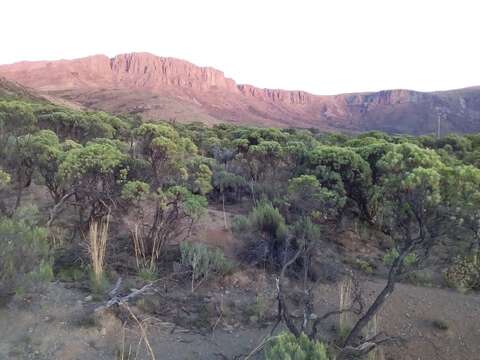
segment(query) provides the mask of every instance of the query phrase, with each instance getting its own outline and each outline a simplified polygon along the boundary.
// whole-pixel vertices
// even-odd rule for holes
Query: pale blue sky
[[[293,0],[289,1],[251,0],[134,0],[1,0],[0,34],[2,34],[0,64],[26,60],[72,58],[101,53],[111,56],[123,52],[146,51],[159,55],[183,58],[196,64],[216,67],[240,83],[248,83],[263,87],[306,90],[318,94],[330,94],[359,91],[371,91],[390,88],[407,88],[419,90],[438,90],[480,85],[480,2],[473,0],[396,0]]]

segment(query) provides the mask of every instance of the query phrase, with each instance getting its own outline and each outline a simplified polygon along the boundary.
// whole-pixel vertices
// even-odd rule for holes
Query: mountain
[[[419,92],[408,90],[389,90],[377,92],[344,94],[331,96],[320,96],[301,91],[293,91],[274,89],[263,89],[250,85],[242,85],[227,77],[219,70],[208,67],[200,67],[186,61],[172,58],[158,57],[148,53],[130,53],[109,58],[103,54],[74,60],[23,62],[7,65],[0,65],[0,75],[37,91],[45,96],[94,109],[100,109],[116,113],[138,113],[148,119],[174,120],[181,122],[200,121],[209,124],[225,122],[263,126],[294,127],[310,127],[322,130],[355,132],[373,130],[379,130],[394,133],[424,134],[436,132],[439,121],[442,132],[480,132],[480,87],[440,92]]]

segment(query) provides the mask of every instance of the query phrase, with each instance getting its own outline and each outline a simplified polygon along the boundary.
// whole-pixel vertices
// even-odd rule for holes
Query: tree
[[[372,174],[368,163],[352,150],[348,148],[344,148],[336,146],[331,146],[319,145],[310,153],[308,162],[312,173],[316,175],[322,185],[336,191],[340,193],[344,191],[347,197],[353,201],[357,208],[360,216],[369,222],[373,224],[375,215],[371,206],[371,201],[372,197],[376,197],[372,187]]]
[[[230,194],[230,197],[236,200],[238,196],[239,191],[247,185],[243,177],[229,172],[221,168],[216,171],[213,175],[213,185],[214,189],[220,193],[222,200],[222,208],[224,220],[224,227],[228,229],[225,209],[225,200],[226,194]]]
[[[346,199],[335,192],[321,186],[320,183],[316,177],[312,175],[301,175],[301,176],[291,179],[288,185],[288,194],[290,202],[292,206],[292,213],[302,216],[314,216],[325,220],[328,219],[335,218],[338,210],[342,208],[345,204]]]
[[[37,120],[30,105],[24,102],[18,101],[0,101],[0,153],[5,147],[9,137],[17,138],[28,133],[33,129],[37,122]]]
[[[130,181],[123,186],[122,197],[127,203],[133,216],[133,222],[129,224],[131,238],[133,242],[139,270],[146,270],[152,273],[156,272],[156,265],[162,254],[165,246],[172,240],[189,237],[192,226],[201,216],[207,206],[207,199],[203,196],[194,194],[184,187],[174,186],[163,190],[159,188],[154,192],[150,192],[150,185],[137,181]],[[148,210],[153,207],[152,211]]]
[[[470,165],[462,165],[446,168],[442,176],[442,181],[444,182],[445,190],[444,196],[446,197],[447,205],[460,226],[470,232],[472,239],[470,249],[476,264],[478,262],[480,251],[480,169]]]
[[[172,126],[164,124],[143,124],[133,132],[138,142],[140,152],[151,166],[152,174],[152,181],[154,188],[174,185],[177,181],[187,180],[186,161],[197,154],[197,148],[189,138],[181,137],[178,133]]]
[[[84,146],[74,147],[67,152],[64,159],[59,168],[59,173],[63,180],[68,185],[69,191],[73,191],[79,209],[79,213],[81,218],[85,210],[88,210],[88,219],[101,218],[109,214],[116,202],[121,189],[120,183],[126,180],[128,171],[123,165],[126,156],[116,147],[110,144],[90,143]]]
[[[248,171],[248,177],[250,181],[250,185],[252,198],[254,204],[257,200],[255,194],[255,186],[259,183],[268,182],[268,189],[274,189],[275,180],[279,178],[280,170],[280,165],[283,160],[283,150],[281,145],[275,141],[265,141],[255,138],[254,144],[247,144],[246,140],[237,142],[239,155],[237,157]]]
[[[444,212],[444,203],[442,183],[442,176],[445,166],[434,151],[422,149],[413,144],[406,143],[397,145],[380,160],[379,166],[384,174],[382,178],[382,207],[383,217],[381,226],[383,232],[391,237],[395,243],[395,249],[398,255],[393,261],[388,272],[387,283],[374,301],[357,322],[345,340],[345,346],[355,345],[361,332],[380,309],[388,298],[393,292],[396,284],[407,271],[406,266],[406,258],[415,253],[415,262],[417,266],[428,258],[430,251],[442,235],[439,230],[451,218]]]

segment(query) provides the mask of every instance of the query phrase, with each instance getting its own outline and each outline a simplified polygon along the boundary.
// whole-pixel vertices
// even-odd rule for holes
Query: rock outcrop
[[[109,58],[103,54],[80,59],[52,61],[26,62],[0,66],[0,75],[41,92],[89,107],[115,112],[140,113],[147,118],[214,123],[223,121],[264,126],[314,127],[323,130],[359,131],[372,130],[415,134],[435,132],[440,116],[443,132],[456,131],[463,132],[480,131],[480,89],[476,88],[446,92],[424,93],[407,90],[389,90],[372,93],[345,94],[333,96],[318,96],[302,91],[292,91],[276,89],[263,89],[250,85],[240,85],[217,69],[197,66],[187,61],[171,58],[160,57],[147,53],[130,53]]]

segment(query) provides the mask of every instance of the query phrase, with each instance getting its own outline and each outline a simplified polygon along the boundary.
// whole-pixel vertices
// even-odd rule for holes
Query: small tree
[[[111,212],[121,190],[121,182],[125,180],[128,171],[124,168],[123,163],[125,157],[119,149],[110,143],[90,143],[85,146],[74,147],[67,152],[64,159],[59,168],[60,175],[74,195],[79,207],[80,220],[82,221],[84,212],[88,210],[88,220],[96,219],[100,219]]]
[[[184,187],[176,186],[169,188],[164,191],[160,189],[152,193],[148,184],[137,181],[125,183],[122,192],[122,197],[127,203],[133,216],[133,223],[129,226],[139,270],[146,270],[151,273],[156,272],[156,265],[166,245],[174,239],[182,240],[189,236],[192,226],[202,215],[207,205],[207,199],[203,196],[193,194]],[[153,211],[146,211],[148,207],[153,207]]]
[[[412,144],[401,144],[396,146],[381,159],[379,165],[383,173],[382,181],[383,217],[382,231],[395,241],[395,252],[396,256],[391,263],[388,273],[387,283],[371,305],[359,319],[347,337],[344,344],[346,347],[355,345],[361,332],[375,316],[388,298],[393,292],[397,283],[407,271],[407,259],[409,265],[413,265],[408,259],[415,253],[414,262],[417,266],[427,259],[432,248],[439,239],[441,226],[448,222],[450,217],[446,215],[443,204],[442,173],[445,167],[438,156],[434,151],[422,149]]]

